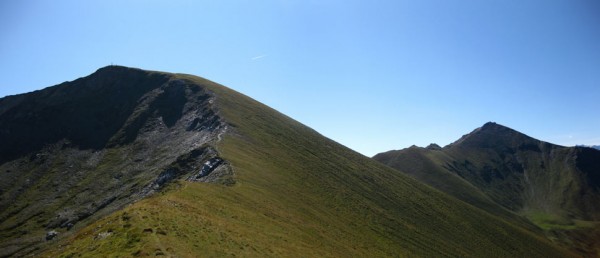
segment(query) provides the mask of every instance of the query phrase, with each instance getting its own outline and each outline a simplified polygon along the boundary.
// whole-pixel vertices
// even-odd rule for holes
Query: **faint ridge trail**
[[[228,127],[225,125],[222,130],[221,129],[217,136],[217,139],[214,145],[215,149],[216,149],[217,153],[221,153],[219,149],[218,143],[222,140],[222,135],[227,132]]]
[[[226,132],[227,128],[227,126],[224,126],[223,130],[217,135],[217,139],[216,143],[220,142],[222,139],[222,134],[224,134]]]

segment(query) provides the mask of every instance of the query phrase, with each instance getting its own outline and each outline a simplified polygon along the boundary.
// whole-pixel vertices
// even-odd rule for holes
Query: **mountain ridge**
[[[155,192],[170,182],[193,170],[200,169],[204,163],[218,155],[214,149],[217,136],[227,129],[212,107],[210,101],[215,98],[207,92],[178,80],[171,80],[168,75],[124,67],[111,66],[100,69],[91,75],[28,94],[0,99],[0,104],[11,102],[0,114],[0,124],[6,125],[0,134],[0,141],[4,143],[0,147],[0,176],[4,179],[0,183],[0,238],[13,240],[0,243],[4,251],[18,250],[40,244],[44,238],[30,239],[31,234],[42,234],[42,230],[67,230],[76,229]],[[211,180],[232,184],[231,173],[224,162],[224,169],[216,171],[224,177]]]
[[[527,220],[545,230],[546,234],[572,249],[579,249],[585,255],[599,255],[596,240],[598,236],[594,227],[600,216],[598,202],[600,198],[600,151],[589,148],[559,146],[538,140],[505,126],[490,122],[437,151],[431,151],[425,148],[411,148],[377,154],[374,159],[405,172],[423,182],[467,202],[496,214],[501,214],[501,210],[494,208],[494,203]],[[482,202],[474,197],[484,194],[492,203]],[[426,168],[415,166],[415,160],[430,164]],[[580,247],[573,238],[582,238]]]
[[[233,256],[316,256],[320,257],[359,256],[495,256],[566,257],[574,254],[553,244],[541,234],[452,197],[349,149],[285,115],[227,87],[193,75],[155,72],[140,72],[142,78],[106,75],[89,83],[95,86],[127,85],[136,89],[150,87],[124,102],[132,106],[122,119],[109,120],[111,127],[96,149],[77,145],[79,138],[69,145],[63,142],[86,133],[53,132],[42,144],[35,143],[9,162],[0,162],[0,176],[15,180],[2,180],[2,205],[0,215],[8,219],[1,221],[0,245],[4,256],[33,254],[48,257],[91,255],[106,256]],[[93,124],[96,119],[92,116],[59,112],[47,114],[58,116],[58,125],[33,124],[52,128],[70,121]],[[68,94],[70,103],[57,110],[89,111],[75,108],[83,102],[78,97],[88,94],[102,100],[104,96],[88,93]],[[212,183],[185,180],[200,176],[215,164],[226,164],[221,170],[209,172],[208,176],[220,173]],[[101,109],[101,117],[114,115],[110,110],[114,103],[109,100],[89,110]],[[36,102],[26,109],[35,115],[46,107]],[[93,126],[67,125],[77,129],[93,130]],[[61,93],[54,88],[37,94]],[[77,80],[64,85],[86,85]],[[104,72],[123,69],[109,66]],[[14,118],[4,112],[0,119]],[[151,80],[154,75],[161,79],[161,83]],[[146,80],[152,81],[154,86],[145,85]],[[28,132],[11,130],[8,134]],[[77,218],[73,226],[67,223]],[[13,109],[22,105],[11,104]]]

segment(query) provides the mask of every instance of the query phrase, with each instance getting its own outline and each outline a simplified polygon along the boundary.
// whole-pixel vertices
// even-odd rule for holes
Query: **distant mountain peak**
[[[439,145],[435,143],[433,143],[429,144],[426,148],[426,149],[433,150],[440,150],[442,149],[440,145],[439,147]]]
[[[587,145],[581,144],[583,145],[575,145],[575,147],[591,148],[594,149],[600,150],[600,145]]]
[[[513,132],[520,133],[506,126],[493,122],[488,122],[478,129],[485,130],[501,130]]]
[[[500,137],[525,137],[530,138],[530,137],[520,132],[506,126],[493,122],[487,122],[481,127],[475,130],[471,133],[483,133],[491,135],[489,136]]]
[[[492,122],[488,122],[439,151],[432,151],[433,144],[423,149],[412,148],[398,151],[390,151],[377,154],[372,158],[435,188],[473,205],[510,220],[518,213],[535,225],[546,227],[561,234],[553,240],[581,253],[583,257],[598,257],[598,228],[585,229],[577,227],[572,231],[563,228],[566,222],[574,224],[573,220],[600,221],[600,192],[600,151],[592,149],[599,146],[579,145],[573,148],[560,146],[535,139],[505,126]],[[540,219],[539,214],[553,218],[552,220]],[[503,209],[517,212],[508,215]]]
[[[459,146],[464,147],[492,148],[515,147],[523,145],[536,145],[542,142],[518,131],[494,122],[487,122],[482,126],[463,136],[458,140],[447,146],[450,147],[455,147]]]
[[[125,72],[136,72],[134,71],[140,72],[144,72],[144,73],[148,72],[148,71],[136,68],[129,67],[116,65],[107,65],[109,66],[105,66],[98,69],[93,73],[90,76],[106,74],[114,73],[116,72],[120,73]]]
[[[487,122],[483,125],[484,127],[487,126],[502,126],[496,123],[497,122],[490,121],[488,122]]]

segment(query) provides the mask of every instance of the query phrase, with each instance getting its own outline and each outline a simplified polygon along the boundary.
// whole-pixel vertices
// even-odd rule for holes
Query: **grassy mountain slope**
[[[478,188],[474,186],[466,180],[454,173],[449,172],[443,164],[451,163],[453,159],[440,149],[434,148],[424,148],[412,146],[408,148],[396,151],[389,151],[375,155],[373,159],[394,168],[401,169],[402,172],[422,182],[483,210],[519,225],[530,230],[537,231],[535,226],[522,217],[497,204]]]
[[[169,181],[182,176],[211,156],[211,145],[224,128],[210,105],[212,96],[201,88],[173,79],[170,75],[122,67],[110,66],[99,70],[90,76],[34,92],[0,99],[0,196],[0,256],[11,255],[19,256],[29,252],[45,241],[45,233],[54,230],[59,232],[59,237],[76,230],[99,218],[158,190]],[[197,122],[199,117],[204,118],[202,123]]]
[[[600,152],[589,148],[568,148],[547,143],[537,140],[506,127],[493,123],[488,123],[440,150],[430,150],[423,148],[411,148],[399,151],[392,151],[376,155],[374,159],[408,173],[417,179],[467,202],[503,217],[501,211],[493,207],[501,206],[527,218],[545,231],[549,237],[584,254],[600,254],[598,243],[597,225],[600,200]],[[481,202],[478,198],[483,193],[487,201]]]
[[[168,255],[185,257],[234,255],[251,256],[288,256],[349,257],[394,256],[551,257],[562,257],[571,255],[538,235],[438,191],[326,138],[309,128],[249,98],[217,84],[190,75],[175,75],[179,78],[214,93],[219,116],[228,124],[228,130],[216,147],[219,155],[230,163],[234,170],[236,185],[227,186],[179,181],[167,190],[138,202],[108,216],[55,243],[48,243],[43,256],[115,255],[124,256],[151,255]]]
[[[455,172],[484,191],[489,196],[497,202],[510,209],[528,214],[538,212],[550,214],[566,218],[575,218],[591,220],[596,220],[600,219],[600,158],[600,152],[589,148],[568,148],[551,144],[537,140],[506,127],[492,123],[488,123],[444,149],[444,151],[457,162],[448,165],[449,169]]]

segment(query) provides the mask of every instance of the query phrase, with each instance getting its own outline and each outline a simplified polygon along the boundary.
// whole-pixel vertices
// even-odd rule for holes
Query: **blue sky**
[[[492,0],[338,1],[334,0],[194,1],[113,0],[93,1],[27,1],[7,0],[0,2],[0,96],[24,93],[88,75],[103,66],[114,64],[157,70],[195,74],[220,83],[248,95],[315,129],[324,135],[368,156],[391,149],[400,149],[415,144],[423,147],[433,141],[444,146],[488,121],[500,123],[539,139],[563,145],[600,144],[600,2],[592,0]]]

